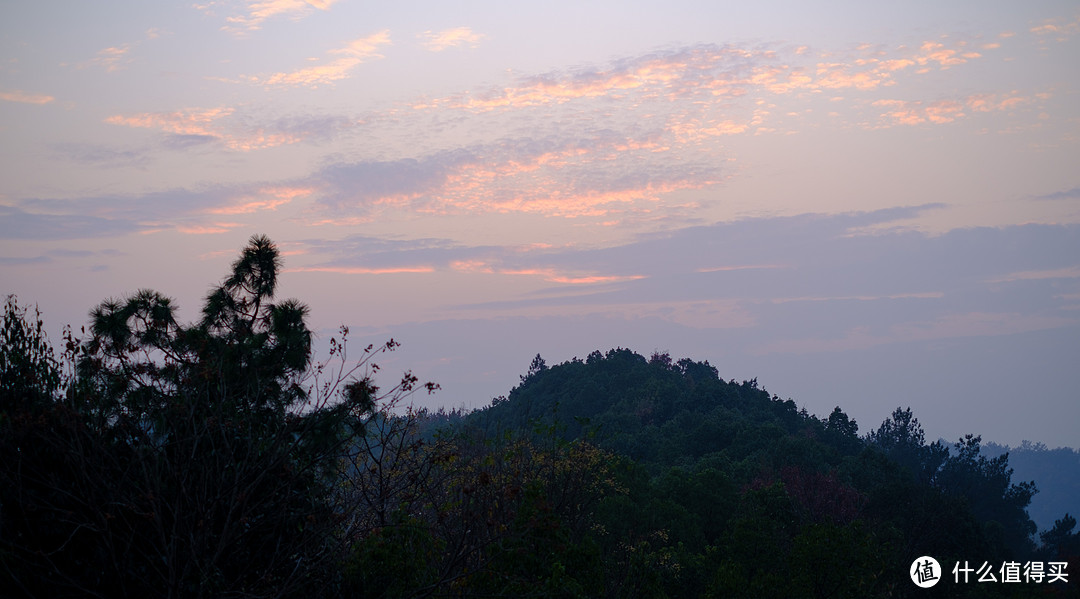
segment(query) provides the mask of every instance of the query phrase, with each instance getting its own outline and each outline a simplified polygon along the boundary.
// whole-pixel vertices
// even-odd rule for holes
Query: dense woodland
[[[550,367],[538,355],[515,388],[474,413],[412,410],[409,396],[438,390],[408,373],[386,386],[375,362],[397,343],[354,350],[343,327],[326,361],[314,362],[306,307],[296,300],[274,301],[280,256],[269,239],[254,236],[222,283],[209,292],[199,322],[179,323],[169,298],[148,290],[94,307],[88,329],[67,332],[57,348],[47,339],[40,316],[8,298],[3,315],[0,360],[0,594],[21,597],[153,596],[188,597],[1016,597],[1080,595],[1080,532],[1072,515],[1060,514],[1052,527],[1039,533],[1027,512],[1038,482],[1014,480],[1008,453],[985,452],[977,435],[950,444],[928,441],[911,410],[899,408],[865,434],[839,407],[822,419],[768,393],[755,381],[725,381],[709,363],[615,349]],[[953,563],[983,564],[1068,562],[1069,582],[953,583]],[[945,570],[941,585],[919,590],[909,579],[909,566],[919,555],[935,556]]]

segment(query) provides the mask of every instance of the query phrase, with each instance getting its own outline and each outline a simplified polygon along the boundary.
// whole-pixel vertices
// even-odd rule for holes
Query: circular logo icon
[[[909,569],[910,576],[913,583],[922,588],[928,588],[932,587],[938,583],[942,574],[941,566],[933,557],[927,556],[923,556],[918,558],[914,561]]]

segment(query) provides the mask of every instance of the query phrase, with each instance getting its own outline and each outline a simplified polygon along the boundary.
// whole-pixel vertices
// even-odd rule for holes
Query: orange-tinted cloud
[[[299,86],[315,88],[347,78],[355,67],[369,59],[383,57],[377,52],[380,47],[391,43],[389,31],[384,30],[367,37],[354,40],[345,46],[328,53],[339,57],[327,63],[288,72],[279,72],[264,76],[249,76],[244,79],[248,81],[270,87],[295,87]]]
[[[306,184],[320,188],[318,204],[344,217],[368,217],[372,212],[389,208],[427,214],[527,213],[570,218],[603,216],[610,213],[648,211],[674,191],[703,188],[720,180],[717,167],[707,164],[695,164],[686,156],[668,158],[663,146],[650,139],[627,139],[605,134],[596,138],[557,140],[505,140],[464,150],[441,152],[427,157],[386,162],[375,161],[335,165],[313,176]]]
[[[832,89],[855,88],[861,90],[871,90],[888,81],[887,71],[895,70],[895,65],[891,65],[880,70],[852,70],[851,66],[843,63],[818,63],[816,73],[817,77],[814,82],[815,87]]]
[[[116,115],[105,118],[106,123],[131,127],[159,129],[168,132],[183,135],[194,135],[221,138],[221,134],[209,126],[213,123],[233,113],[235,109],[226,107],[208,109],[184,110],[165,113],[140,113],[128,116]]]
[[[550,282],[574,285],[581,285],[619,282],[644,279],[645,275],[595,275],[575,274],[563,272],[550,268],[526,268],[528,269],[506,270],[495,271],[499,274],[512,275],[536,276]]]
[[[95,57],[78,65],[81,68],[90,66],[104,68],[108,73],[120,70],[131,62],[131,54],[133,50],[147,40],[153,40],[158,38],[162,35],[163,31],[157,28],[150,28],[146,30],[144,39],[138,41],[125,43],[114,46],[104,48],[98,51]]]
[[[175,228],[180,233],[194,235],[217,234],[226,233],[242,225],[239,223],[214,223],[205,225],[180,225]]]
[[[440,52],[449,48],[461,46],[477,47],[481,41],[486,36],[475,33],[468,27],[458,27],[437,32],[427,31],[419,35],[422,40],[423,45],[428,49],[434,52]]]
[[[996,94],[978,94],[970,96],[966,99],[966,103],[971,110],[979,112],[1006,111],[1033,102],[1030,98],[1014,95],[1002,97]]]
[[[298,267],[285,269],[285,272],[321,272],[341,274],[373,274],[377,275],[386,274],[405,274],[428,273],[435,272],[435,268],[428,266],[419,266],[397,267],[374,268],[341,266],[312,266],[308,267]]]
[[[536,190],[524,193],[513,194],[508,197],[496,199],[485,206],[489,210],[506,213],[521,212],[573,218],[578,217],[599,217],[624,210],[638,202],[658,203],[662,196],[681,190],[690,189],[698,189],[713,184],[713,181],[703,181],[681,180],[683,181],[651,182],[626,188],[609,190],[565,190],[558,189]]]
[[[211,214],[233,215],[240,214],[248,214],[265,211],[276,211],[280,206],[290,203],[294,198],[310,196],[315,190],[311,188],[293,187],[268,187],[258,190],[257,194],[247,195],[240,197],[237,202],[229,205],[212,208],[206,211]]]
[[[968,60],[981,57],[980,53],[969,51],[965,52],[956,48],[948,48],[943,44],[939,42],[927,41],[920,48],[920,54],[915,56],[915,61],[920,65],[926,65],[935,61],[942,68],[946,68],[966,63]],[[962,41],[959,45],[963,46]]]
[[[53,96],[41,94],[31,94],[18,90],[14,90],[7,92],[0,92],[0,100],[12,102],[41,105],[49,103],[55,100]]]
[[[1006,111],[1031,102],[1030,98],[1013,95],[1001,97],[995,94],[976,94],[957,100],[942,100],[926,103],[920,101],[880,100],[873,102],[873,106],[887,109],[881,116],[890,120],[895,124],[906,125],[916,125],[928,122],[938,124],[950,123],[967,115],[965,109],[974,112]]]
[[[246,14],[228,17],[225,20],[230,24],[222,29],[238,32],[257,30],[265,20],[278,16],[290,16],[295,19],[305,16],[313,8],[325,11],[339,0],[245,0]],[[208,6],[196,7],[199,8],[208,8]]]
[[[132,47],[131,44],[124,44],[119,46],[105,48],[99,51],[95,57],[89,61],[89,64],[105,68],[109,73],[121,69],[129,60],[128,55]]]
[[[588,148],[575,146],[529,155],[500,156],[498,152],[458,164],[448,172],[440,186],[422,193],[429,199],[417,210],[434,213],[492,212],[503,213],[530,213],[573,218],[604,215],[630,209],[642,202],[649,204],[659,202],[663,196],[679,190],[703,188],[716,182],[708,173],[683,174],[674,169],[647,177],[605,181],[601,174],[615,168],[622,161],[632,162],[638,153],[653,153],[651,144],[613,142]]]
[[[249,151],[297,143],[307,140],[332,137],[339,131],[353,126],[356,122],[342,117],[295,117],[278,119],[254,126],[233,107],[218,107],[207,109],[189,109],[170,112],[143,113],[110,116],[104,121],[110,124],[139,128],[156,129],[196,143],[211,141],[220,143],[232,150]]]
[[[496,271],[489,261],[472,259],[470,260],[455,260],[448,263],[451,269],[459,272],[470,273],[492,274]]]
[[[685,122],[674,122],[668,126],[668,130],[675,135],[680,142],[697,141],[710,137],[733,135],[744,133],[750,129],[751,123],[738,123],[730,119],[719,122],[713,121],[706,123],[702,123],[696,120]]]
[[[567,271],[549,267],[510,268],[497,266],[486,260],[472,260],[458,260],[448,263],[451,269],[459,272],[516,276],[528,276],[537,277],[550,282],[572,285],[583,285],[620,282],[644,279],[646,275],[606,275]]]
[[[617,61],[608,68],[546,74],[521,80],[517,84],[481,93],[471,93],[416,103],[416,108],[456,107],[476,111],[523,109],[601,98],[628,99],[639,102],[662,99],[708,102],[712,98],[736,98],[749,94],[757,96],[789,94],[793,92],[851,89],[867,92],[897,84],[896,76],[912,68],[925,72],[933,68],[952,68],[982,56],[965,42],[928,41],[914,49],[903,47],[889,51],[862,46],[857,51],[861,55],[846,60],[839,58],[803,65],[805,52],[787,56],[797,62],[786,62],[785,57],[775,51],[704,45]]]
[[[646,56],[624,62],[605,70],[591,70],[573,73],[553,73],[524,80],[517,85],[487,92],[483,94],[442,99],[418,104],[416,108],[429,108],[446,105],[480,111],[509,108],[520,108],[564,103],[580,99],[597,98],[634,92],[659,95],[678,94],[699,86],[710,78],[710,71],[723,64],[724,59],[741,59],[747,51],[703,46],[672,53]]]
[[[1080,17],[1075,17],[1071,20],[1061,17],[1051,19],[1047,19],[1041,24],[1030,29],[1031,33],[1043,37],[1052,37],[1059,42],[1063,42],[1080,31]]]

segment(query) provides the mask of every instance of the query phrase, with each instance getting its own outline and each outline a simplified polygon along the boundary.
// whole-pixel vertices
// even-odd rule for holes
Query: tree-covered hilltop
[[[379,388],[375,356],[398,347],[392,340],[349,357],[346,326],[332,341],[329,360],[314,361],[305,304],[274,297],[281,259],[272,241],[256,235],[242,251],[224,280],[207,294],[200,321],[180,323],[170,299],[149,289],[98,304],[81,339],[68,331],[59,355],[47,339],[40,316],[6,299],[0,330],[0,595],[17,597],[156,596],[181,597],[894,597],[912,594],[908,568],[917,556],[932,555],[943,564],[1047,564],[1042,582],[991,585],[955,584],[947,571],[941,584],[918,594],[933,597],[1059,595],[1079,587],[1050,581],[1050,563],[1080,561],[1076,519],[1066,514],[1037,539],[1026,510],[1035,485],[1014,481],[1007,455],[985,456],[978,436],[967,436],[952,446],[928,442],[911,410],[899,409],[864,436],[839,407],[824,420],[768,393],[755,381],[724,381],[710,364],[616,349],[550,367],[538,355],[516,388],[474,413],[415,410],[406,404],[412,391],[438,389],[407,373],[392,386]]]
[[[676,466],[691,466],[706,457],[721,457],[741,461],[749,457],[772,460],[775,456],[796,453],[773,442],[793,442],[808,425],[813,429],[813,437],[828,441],[819,448],[829,448],[828,463],[837,465],[842,453],[854,452],[858,447],[855,429],[840,412],[832,424],[820,422],[799,410],[794,401],[772,397],[754,380],[739,383],[722,381],[713,365],[684,359],[674,362],[666,355],[657,354],[648,360],[626,348],[592,353],[583,361],[578,359],[549,368],[538,355],[519,385],[507,397],[494,400],[491,406],[473,413],[468,422],[491,436],[505,430],[528,430],[534,422],[557,423],[563,437],[569,439],[587,435],[597,443],[654,469]]]
[[[881,425],[860,437],[857,424],[838,407],[824,419],[766,392],[756,381],[725,381],[711,364],[654,353],[650,358],[619,348],[550,367],[538,355],[515,389],[467,417],[467,424],[492,437],[506,432],[555,434],[564,440],[587,439],[625,459],[620,472],[628,494],[604,500],[613,520],[604,526],[631,534],[662,530],[665,542],[652,544],[656,552],[681,555],[678,582],[686,592],[733,592],[746,588],[761,596],[829,587],[843,596],[877,593],[904,583],[906,574],[896,564],[908,564],[921,555],[934,555],[942,562],[1031,560],[1054,550],[1037,548],[1035,527],[1025,510],[1037,489],[1033,481],[1013,481],[1007,455],[983,456],[980,437],[968,435],[951,445],[926,442],[921,425],[909,409],[896,409]],[[828,577],[821,570],[844,571],[843,580],[861,582],[853,586]],[[859,564],[863,574],[852,574],[850,564]],[[1072,520],[1058,521],[1059,533]]]

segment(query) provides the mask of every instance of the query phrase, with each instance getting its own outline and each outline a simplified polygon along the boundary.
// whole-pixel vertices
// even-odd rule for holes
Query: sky
[[[101,2],[5,3],[0,9],[0,292],[39,307],[55,341],[63,324],[81,326],[98,302],[149,287],[177,300],[182,320],[196,320],[203,299],[253,233],[276,241],[285,261],[278,296],[305,301],[321,348],[346,324],[354,347],[394,338],[403,346],[384,361],[382,374],[408,369],[443,389],[419,405],[477,408],[510,391],[538,352],[550,365],[616,347],[710,361],[725,379],[750,380],[822,417],[840,405],[868,433],[898,407],[911,407],[931,440],[980,433],[986,441],[1080,447],[1080,6],[1074,0],[914,2],[545,2],[363,2],[359,0],[197,0],[193,3]]]

